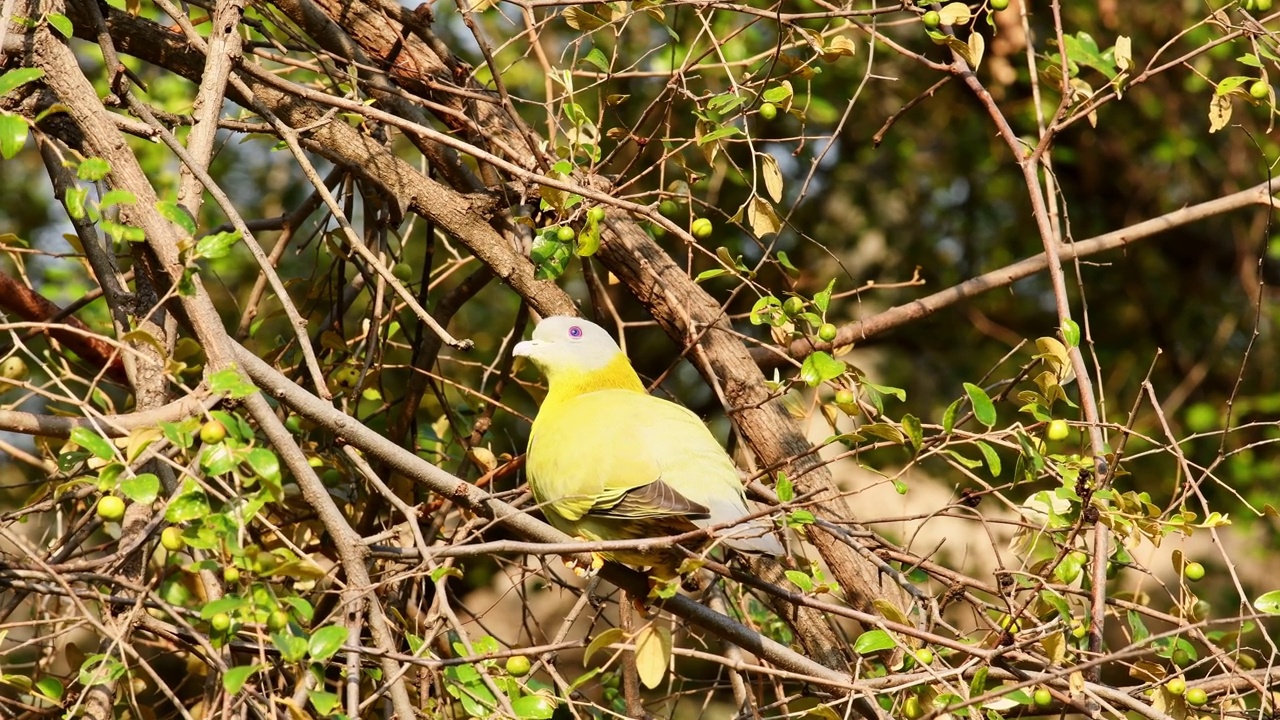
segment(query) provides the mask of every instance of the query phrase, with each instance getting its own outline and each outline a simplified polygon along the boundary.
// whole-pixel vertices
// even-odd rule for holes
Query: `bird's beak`
[[[531,356],[539,343],[533,340],[526,340],[515,345],[512,352],[514,356],[521,357],[519,356],[527,357]]]

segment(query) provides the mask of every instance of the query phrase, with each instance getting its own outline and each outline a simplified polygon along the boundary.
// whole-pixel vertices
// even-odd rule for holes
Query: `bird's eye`
[[[571,338],[577,339],[582,337],[583,332],[581,327],[576,325],[569,328],[568,333]]]

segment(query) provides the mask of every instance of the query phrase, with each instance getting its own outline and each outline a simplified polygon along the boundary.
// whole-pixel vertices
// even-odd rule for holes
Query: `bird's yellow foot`
[[[595,576],[602,569],[605,562],[605,558],[602,554],[594,552],[590,554],[590,563],[582,563],[576,556],[566,556],[562,558],[566,566],[577,576],[583,578],[590,578]],[[587,538],[580,536],[576,536],[575,539],[584,542],[588,542]]]

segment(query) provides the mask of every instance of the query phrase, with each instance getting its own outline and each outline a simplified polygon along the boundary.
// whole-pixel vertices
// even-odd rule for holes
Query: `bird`
[[[512,354],[528,359],[545,376],[549,389],[533,421],[527,450],[526,471],[529,488],[548,521],[566,534],[588,541],[623,540],[667,536],[720,525],[711,538],[694,544],[699,549],[718,543],[746,553],[781,556],[785,553],[766,518],[739,521],[749,514],[741,478],[731,458],[696,414],[681,405],[649,395],[626,355],[604,328],[573,316],[549,316],[537,325],[530,339],[516,344]],[[667,547],[656,551],[619,550],[599,554],[625,564],[648,569],[659,579],[675,578],[685,554]]]

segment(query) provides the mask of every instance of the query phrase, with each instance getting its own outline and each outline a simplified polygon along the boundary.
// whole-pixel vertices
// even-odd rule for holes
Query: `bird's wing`
[[[640,436],[640,428],[663,422],[646,414],[648,396],[631,391],[609,390],[585,394],[540,410],[531,435],[527,468],[530,484],[538,502],[567,520],[575,522],[589,514],[625,519],[670,516],[706,517],[709,512],[706,507],[687,498],[663,478],[662,465],[653,447]]]

